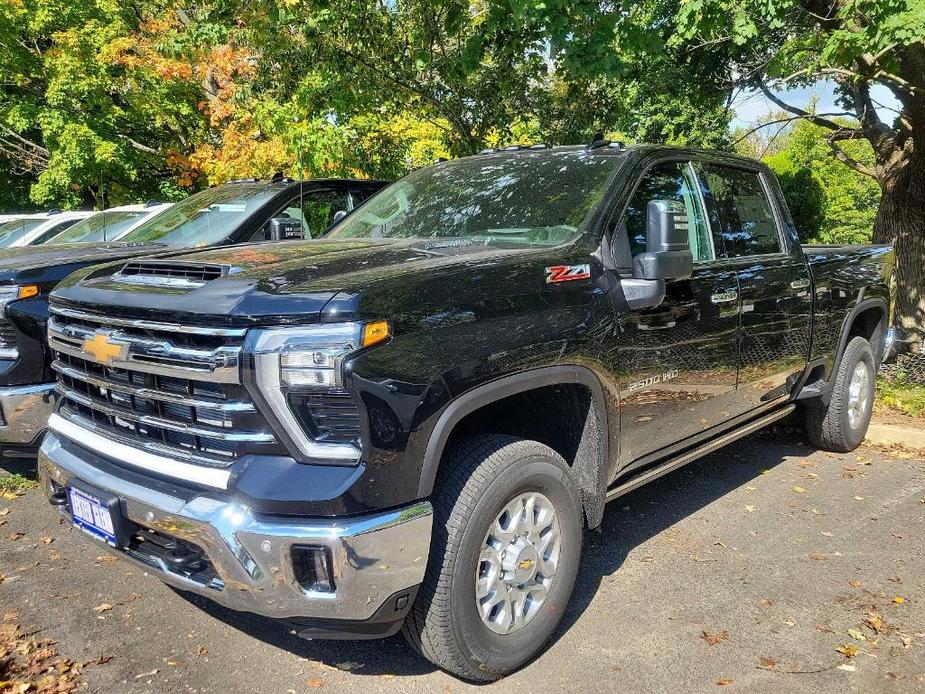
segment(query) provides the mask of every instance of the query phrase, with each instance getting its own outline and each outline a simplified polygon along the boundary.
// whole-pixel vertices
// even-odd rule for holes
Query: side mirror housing
[[[330,226],[334,226],[348,215],[348,210],[337,210],[333,216],[332,222]]]
[[[690,277],[693,271],[693,260],[689,245],[689,223],[683,204],[678,202],[665,200],[650,200],[647,209],[647,235],[646,252],[637,255],[633,262],[633,277],[637,279],[650,280],[676,280]]]
[[[274,241],[285,240],[304,239],[304,231],[300,220],[287,217],[277,217],[270,220],[269,225],[269,239]]]

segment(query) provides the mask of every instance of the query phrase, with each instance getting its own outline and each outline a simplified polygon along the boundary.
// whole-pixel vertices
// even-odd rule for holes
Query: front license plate
[[[106,542],[113,547],[117,546],[116,532],[112,515],[109,504],[91,494],[79,489],[69,486],[67,489],[69,497],[73,521],[76,526],[91,535]]]

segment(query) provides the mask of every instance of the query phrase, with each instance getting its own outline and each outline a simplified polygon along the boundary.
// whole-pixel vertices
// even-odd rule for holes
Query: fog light
[[[329,551],[326,547],[299,545],[292,545],[291,550],[291,557],[295,579],[306,592],[315,592],[334,593],[335,585]]]

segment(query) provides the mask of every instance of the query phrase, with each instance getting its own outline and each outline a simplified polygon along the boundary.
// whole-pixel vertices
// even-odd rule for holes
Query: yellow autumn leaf
[[[854,657],[860,650],[859,646],[852,644],[845,644],[836,648],[836,651],[843,654],[848,658]]]
[[[796,493],[804,493],[808,490],[800,486],[794,486],[792,490]]]
[[[905,598],[901,596],[897,596],[893,598],[892,602],[895,604],[904,604],[905,602]]]

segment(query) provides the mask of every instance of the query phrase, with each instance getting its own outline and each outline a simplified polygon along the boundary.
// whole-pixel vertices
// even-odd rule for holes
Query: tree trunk
[[[909,160],[894,174],[880,181],[882,196],[876,219],[873,239],[875,243],[893,243],[895,255],[896,304],[894,310],[894,326],[900,329],[902,338],[920,346],[925,338],[925,156],[908,153]]]

